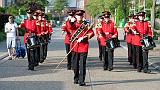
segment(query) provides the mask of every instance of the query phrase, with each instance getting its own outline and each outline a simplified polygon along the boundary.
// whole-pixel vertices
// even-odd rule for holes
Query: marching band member
[[[47,23],[45,14],[43,14],[42,19],[42,20],[44,24],[45,25],[41,27],[43,27],[42,31],[44,31],[44,35],[43,36],[46,42],[44,44],[44,58],[45,60],[47,56],[47,52],[48,48],[47,49],[48,45],[48,41],[49,39],[47,35],[48,35],[48,29],[47,31],[48,27],[48,24]]]
[[[45,26],[46,26],[44,21],[42,20],[42,16],[45,14],[41,12],[38,16],[38,19],[40,27],[39,26],[40,30],[38,34],[41,36],[39,36],[40,42],[40,63],[43,63],[45,59],[45,54],[44,49],[45,45],[43,44],[45,44],[45,40],[44,36],[46,29],[45,31]]]
[[[28,47],[27,38],[30,36],[35,36],[36,34],[37,29],[36,26],[36,21],[37,20],[33,19],[33,10],[29,9],[25,12],[27,12],[27,16],[28,18],[23,21],[20,25],[20,27],[26,28],[25,29],[24,40],[25,46],[26,44],[27,53],[28,57],[27,55],[28,59],[28,65],[29,63],[28,67],[28,70],[34,70],[35,58],[34,47]]]
[[[99,60],[102,61],[102,47],[100,43],[100,38],[98,33],[98,29],[100,26],[104,18],[102,17],[104,16],[100,16],[97,24],[96,25],[95,30],[96,28],[96,34],[99,48]]]
[[[133,58],[132,54],[133,55],[132,51],[133,53],[132,47],[132,43],[131,45],[132,39],[132,33],[131,29],[133,28],[131,28],[134,24],[134,16],[132,13],[129,17],[129,22],[126,23],[124,27],[124,31],[126,36],[125,39],[127,43],[128,49],[128,61],[130,64],[131,66],[133,62],[132,56]]]
[[[104,20],[103,20],[102,24],[101,24],[99,29],[98,32],[100,36],[100,40],[102,47],[104,60],[104,64],[103,66],[104,70],[109,70],[109,71],[113,70],[113,62],[114,54],[114,50],[109,50],[111,49],[106,50],[106,39],[111,38],[116,38],[118,37],[118,33],[117,29],[114,25],[114,22],[110,20],[110,14],[111,16],[110,12],[106,11],[104,12],[102,12],[104,16]]]
[[[41,30],[39,29],[41,29],[40,26],[40,20],[39,22],[38,17],[39,13],[38,12],[34,12],[33,17],[36,21],[36,26],[37,30],[36,35],[37,35],[36,39],[37,41],[40,35]],[[38,46],[36,47],[35,48],[35,66],[38,66],[40,61],[40,47]]]
[[[152,36],[151,26],[149,22],[145,21],[145,12],[139,12],[138,15],[139,21],[136,21],[135,23],[136,25],[134,29],[134,35],[135,33],[134,39],[134,43],[136,46],[135,45],[136,49],[136,55],[138,63],[137,70],[139,72],[141,72],[142,68],[144,73],[148,73],[152,72],[148,69],[148,50],[142,50],[142,44],[140,42],[141,38],[142,40],[142,35],[147,34],[148,36]]]
[[[75,21],[76,20],[74,16],[75,14],[75,10],[72,10],[68,12],[68,18],[67,19],[62,26],[61,30],[62,28],[62,36],[66,31],[66,35],[64,41],[66,49],[66,51],[67,55],[70,50],[70,45],[71,31],[72,30],[71,26]],[[67,56],[67,69],[70,70],[72,66],[73,69],[73,65],[71,59],[72,56],[71,53]]]
[[[88,40],[92,38],[94,35],[94,34],[93,30],[88,28],[88,26],[86,26],[84,30],[83,29],[82,33],[79,34],[77,40],[76,40],[72,43],[71,44],[71,49],[73,48],[72,52],[73,52],[72,54],[74,68],[73,67],[74,71],[74,84],[78,84],[78,82],[80,86],[84,86],[85,84],[86,67],[86,61],[88,53],[88,48],[89,44]],[[75,26],[75,30],[72,30],[72,34],[80,27],[83,22],[83,14],[86,12],[83,10],[77,10],[76,13],[76,21],[73,25],[74,28]]]

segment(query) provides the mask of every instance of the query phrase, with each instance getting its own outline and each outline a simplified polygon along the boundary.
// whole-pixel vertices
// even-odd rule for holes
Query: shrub
[[[1,31],[0,32],[0,41],[2,41],[6,39],[6,35],[5,32]]]

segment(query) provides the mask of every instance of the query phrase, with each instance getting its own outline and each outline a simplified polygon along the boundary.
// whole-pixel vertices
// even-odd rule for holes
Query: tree
[[[153,0],[152,8],[151,12],[152,10],[151,17],[152,18],[151,20],[152,32],[154,36],[155,23],[155,13],[156,1],[158,0]]]
[[[18,13],[22,14],[26,14],[26,12],[25,11],[29,8],[36,10],[38,9],[43,11],[45,8],[44,6],[46,6],[50,3],[46,0],[15,0],[15,3],[10,6],[6,7],[5,8],[5,13],[15,15],[16,16],[20,14]]]
[[[53,8],[55,12],[57,12],[59,15],[59,20],[61,16],[64,9],[64,8],[68,6],[68,2],[67,1],[69,0],[55,0],[54,3],[54,8]],[[60,19],[60,21],[61,21],[61,20]]]

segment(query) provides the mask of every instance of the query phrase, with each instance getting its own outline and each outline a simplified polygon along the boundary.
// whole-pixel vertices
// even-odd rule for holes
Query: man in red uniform
[[[76,20],[74,16],[75,16],[75,10],[72,10],[68,12],[68,18],[67,19],[62,26],[62,36],[66,31],[66,35],[64,41],[66,49],[66,53],[68,53],[70,50],[70,44],[71,32],[72,28],[71,27],[72,25],[75,21]],[[72,66],[73,69],[73,64],[71,62],[71,56],[72,58],[71,52],[67,57],[67,69],[70,70]]]
[[[40,31],[41,27],[40,29],[40,23],[38,19],[39,12],[38,14],[38,12],[34,12],[33,17],[36,21],[36,26],[37,30],[36,34],[37,34],[36,40],[38,41],[38,39],[40,35],[41,29]],[[38,46],[36,47],[35,48],[35,66],[38,66],[40,61],[40,47]]]
[[[40,63],[43,63],[45,59],[45,48],[44,50],[45,46],[45,40],[44,36],[46,31],[46,27],[45,23],[42,19],[42,16],[45,14],[41,12],[38,16],[38,20],[40,27],[38,28],[41,28],[37,30],[41,30],[37,33],[41,35],[39,36],[40,42]]]
[[[78,81],[80,86],[84,86],[85,84],[86,67],[86,61],[88,53],[88,48],[89,44],[88,40],[94,36],[94,33],[91,27],[90,30],[87,25],[84,30],[79,34],[76,40],[72,43],[71,44],[71,48],[73,48],[72,52],[73,51],[72,55],[74,56],[72,56],[74,64],[73,63],[74,67],[74,83],[77,84],[78,84]],[[83,14],[86,12],[83,10],[77,10],[76,13],[76,21],[73,25],[73,27],[76,27],[74,28],[76,29],[72,30],[72,34],[74,34],[76,30],[80,27],[83,22]]]
[[[132,30],[131,29],[133,28],[131,28],[134,24],[134,16],[132,13],[129,17],[129,22],[126,23],[124,27],[124,31],[126,36],[125,39],[127,43],[128,49],[128,61],[130,64],[131,66],[133,62],[132,56],[133,54],[132,51],[133,53],[132,47],[132,43],[131,45],[132,39]]]
[[[99,16],[99,18],[98,23],[97,23],[95,28],[96,30],[96,34],[99,48],[99,60],[102,61],[102,47],[100,43],[100,38],[98,33],[98,29],[100,26],[104,18],[102,17],[104,16]]]
[[[29,9],[28,8],[27,13],[28,18],[23,21],[20,25],[20,27],[26,28],[25,29],[24,40],[25,46],[26,44],[27,53],[28,57],[27,55],[28,59],[28,64],[29,62],[28,69],[30,70],[34,70],[35,60],[35,58],[34,47],[30,48],[32,47],[28,47],[28,45],[27,40],[28,36],[35,36],[37,31],[36,25],[36,21],[37,20],[33,19],[33,10]]]
[[[145,73],[149,73],[152,71],[148,70],[148,51],[146,50],[142,50],[142,46],[140,42],[141,38],[142,40],[142,35],[148,34],[146,35],[151,36],[152,36],[151,25],[150,26],[149,22],[145,21],[145,12],[139,12],[138,15],[139,21],[137,21],[135,22],[136,26],[134,29],[134,35],[135,33],[134,42],[133,42],[136,46],[135,45],[136,49],[136,55],[138,63],[137,71],[140,72],[141,72],[142,68],[143,70],[143,72]]]
[[[118,36],[117,28],[114,26],[114,22],[110,20],[110,14],[111,16],[110,12],[106,11],[102,13],[104,13],[104,20],[102,22],[101,26],[98,31],[99,31],[100,39],[100,40],[102,47],[104,59],[104,64],[103,66],[104,70],[109,70],[109,71],[113,70],[113,60],[114,56],[113,53],[114,55],[114,50],[108,49],[106,51],[106,39],[111,38],[117,38]]]

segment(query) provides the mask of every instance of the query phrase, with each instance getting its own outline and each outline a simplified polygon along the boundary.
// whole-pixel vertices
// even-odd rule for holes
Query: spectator
[[[17,40],[19,35],[18,34],[18,27],[17,23],[14,22],[14,20],[13,16],[10,15],[8,19],[9,22],[5,24],[5,33],[7,34],[6,38],[7,36],[7,47],[9,56],[8,60],[12,60],[13,57],[14,59],[15,53],[16,49],[15,51],[16,43],[16,38]]]

